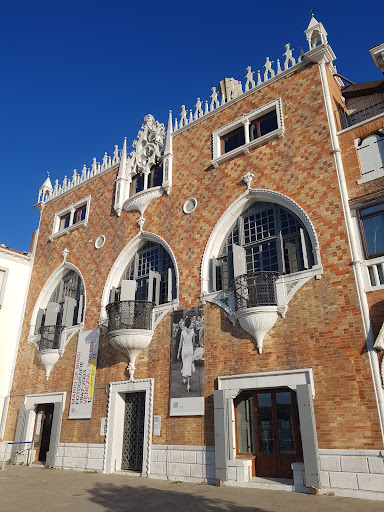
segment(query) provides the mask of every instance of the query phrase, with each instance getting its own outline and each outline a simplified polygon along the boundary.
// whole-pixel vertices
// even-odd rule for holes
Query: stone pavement
[[[225,487],[218,488],[204,484],[179,483],[122,475],[88,474],[71,470],[47,469],[41,467],[7,466],[4,472],[0,472],[0,512],[20,511],[37,512],[134,512],[166,512],[180,510],[184,512],[196,511],[203,512],[221,512],[225,511],[248,512],[344,512],[384,512],[384,503],[380,502],[331,496],[315,496],[279,491]]]

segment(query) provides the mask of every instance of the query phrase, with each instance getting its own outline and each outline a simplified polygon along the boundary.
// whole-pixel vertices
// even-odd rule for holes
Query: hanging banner
[[[88,331],[83,331],[79,333],[74,373],[70,407],[68,419],[87,419],[91,418],[92,412],[93,394],[98,352],[99,334],[99,329],[95,329]]]
[[[204,308],[201,306],[183,310],[177,311],[172,314],[171,366],[170,389],[170,416],[179,416],[204,415]]]

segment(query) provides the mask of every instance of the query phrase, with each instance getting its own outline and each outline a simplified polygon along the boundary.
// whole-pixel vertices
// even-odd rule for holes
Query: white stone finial
[[[302,47],[300,47],[300,55],[298,59],[298,63],[302,62],[302,61],[304,58],[304,52]]]
[[[180,128],[187,125],[188,124],[187,113],[185,107],[185,105],[182,105],[181,108],[180,120],[180,124],[179,126]]]
[[[216,108],[220,106],[220,104],[218,100],[218,94],[216,90],[216,86],[211,88],[212,92],[211,99],[210,111],[212,111]]]
[[[277,71],[276,73],[277,75],[281,73],[282,71],[280,61],[281,60],[277,59]]]
[[[285,46],[286,52],[283,54],[286,58],[284,64],[284,70],[288,69],[288,68],[290,64],[293,66],[297,63],[292,55],[294,49],[290,49],[290,44],[288,42]]]
[[[107,152],[105,152],[102,162],[102,170],[103,170],[107,169],[108,165],[108,157]]]
[[[264,82],[268,80],[269,78],[273,78],[275,76],[275,72],[272,68],[272,64],[275,62],[269,60],[269,57],[267,57],[266,60],[266,62],[264,66],[265,68],[264,78]]]
[[[201,103],[200,98],[197,98],[197,102],[195,106],[196,108],[194,118],[195,120],[202,116],[203,116],[202,105],[202,101]]]
[[[252,88],[255,87],[255,82],[253,78],[254,72],[252,72],[251,67],[252,66],[249,66],[245,69],[247,70],[247,74],[245,77],[247,81],[246,82],[245,87],[245,91],[247,91]]]
[[[259,85],[263,82],[262,81],[260,70],[258,70],[257,75],[258,73],[258,78],[257,85]]]
[[[118,163],[119,159],[119,152],[118,145],[115,145],[114,147],[114,151],[112,163],[114,166],[114,164]]]

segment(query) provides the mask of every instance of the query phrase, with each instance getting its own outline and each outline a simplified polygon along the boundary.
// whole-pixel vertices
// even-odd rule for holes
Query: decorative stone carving
[[[61,255],[64,261],[64,263],[66,263],[66,259],[69,253],[69,252],[68,248],[65,248],[61,253]]]
[[[236,314],[236,318],[243,329],[255,338],[258,351],[261,355],[263,346],[263,340],[265,335],[275,324],[278,318],[277,306],[261,306],[237,311]]]
[[[154,187],[156,188],[151,188],[138,193],[131,197],[126,200],[122,208],[126,211],[139,211],[141,215],[140,219],[137,221],[141,231],[145,220],[143,216],[145,210],[150,203],[159,197],[163,194],[163,189],[160,187]]]
[[[295,59],[292,55],[294,49],[292,49],[290,48],[290,44],[289,43],[285,45],[286,52],[284,54],[285,58],[286,57],[284,65],[284,70],[288,69],[290,63],[293,67],[296,63]]]
[[[112,331],[108,333],[108,338],[110,343],[115,349],[120,351],[129,358],[128,372],[129,370],[130,381],[134,381],[135,363],[136,359],[140,352],[149,346],[155,331],[140,329],[123,329],[116,331]]]
[[[38,355],[40,359],[41,362],[45,368],[46,374],[46,380],[48,380],[51,371],[54,365],[56,364],[60,357],[60,352],[56,349],[45,349],[47,350],[38,351]]]
[[[249,172],[242,177],[242,181],[246,184],[248,190],[249,188],[250,190],[252,180],[254,176],[254,174]]]

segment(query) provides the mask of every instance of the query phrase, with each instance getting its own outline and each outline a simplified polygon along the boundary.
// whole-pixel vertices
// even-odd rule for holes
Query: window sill
[[[239,155],[244,154],[249,154],[250,150],[275,140],[281,139],[284,135],[284,128],[279,128],[271,132],[248,143],[238,147],[229,152],[219,156],[211,160],[211,163],[214,168],[216,168],[223,163]]]
[[[82,220],[84,221],[80,221],[75,224],[55,233],[54,233],[49,236],[49,240],[52,241],[57,238],[58,238],[63,235],[69,235],[71,231],[81,227],[86,227],[88,223],[86,220]]]
[[[375,170],[365,175],[360,179],[355,182],[359,185],[382,177],[384,177],[384,170]]]

